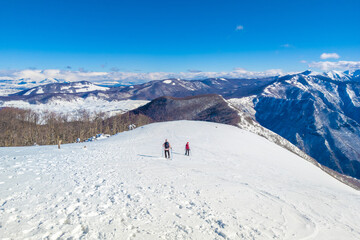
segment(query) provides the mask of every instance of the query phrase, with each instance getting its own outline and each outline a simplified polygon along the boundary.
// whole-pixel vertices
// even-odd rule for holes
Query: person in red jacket
[[[187,142],[185,147],[186,153],[185,151],[185,155],[189,156],[190,147],[189,146],[189,142]]]

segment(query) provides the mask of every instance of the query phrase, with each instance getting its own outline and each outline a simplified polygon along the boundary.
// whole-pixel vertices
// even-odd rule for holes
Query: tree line
[[[76,120],[68,121],[69,117],[51,112],[42,113],[41,115],[31,110],[27,110],[15,108],[0,108],[0,147],[15,146],[27,146],[36,144],[41,145],[56,145],[60,139],[64,143],[70,143],[75,142],[78,137],[83,141],[99,133],[103,133],[112,135],[127,130],[130,124],[134,124],[138,127],[152,122],[150,118],[142,114],[137,114],[129,112],[111,117],[107,117],[105,113],[97,113],[91,117],[89,113],[85,111],[80,112]]]

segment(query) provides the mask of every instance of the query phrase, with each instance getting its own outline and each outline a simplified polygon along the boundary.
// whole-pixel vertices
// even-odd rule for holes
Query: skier
[[[170,154],[169,150],[171,147],[171,146],[167,139],[165,139],[165,141],[163,145],[165,153],[165,158],[170,158]]]
[[[189,156],[190,147],[189,146],[189,142],[187,142],[185,147],[186,153],[185,151],[185,155]]]

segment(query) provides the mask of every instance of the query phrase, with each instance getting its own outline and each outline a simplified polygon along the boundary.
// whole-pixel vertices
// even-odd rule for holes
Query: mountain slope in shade
[[[132,111],[133,113],[146,115],[157,122],[162,121],[185,120],[195,120],[208,121],[228,124],[237,126],[240,121],[239,112],[229,106],[227,102],[220,96],[215,94],[203,95],[192,97],[182,98],[166,97],[162,97],[155,99],[149,103]]]
[[[205,122],[178,121],[152,124],[97,142],[75,144],[63,145],[61,151],[55,146],[0,148],[0,186],[1,222],[0,235],[5,238],[19,239],[24,238],[80,238],[91,239],[98,238],[125,239],[260,239],[360,239],[359,221],[360,193],[341,183],[303,159],[261,137],[232,126]],[[166,137],[172,145],[174,157],[171,161],[161,157],[161,145]],[[184,145],[189,140],[191,148],[191,157],[184,156]]]

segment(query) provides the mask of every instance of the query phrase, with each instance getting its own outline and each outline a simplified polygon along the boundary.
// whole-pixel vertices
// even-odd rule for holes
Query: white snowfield
[[[28,109],[38,113],[43,120],[43,115],[51,112],[62,115],[67,115],[69,118],[69,120],[77,120],[82,117],[79,113],[83,110],[89,113],[93,117],[98,113],[105,113],[109,117],[124,113],[132,110],[142,106],[150,102],[146,100],[131,100],[113,101],[109,101],[101,99],[94,97],[89,97],[84,99],[80,98],[70,101],[57,100],[53,100],[47,103],[41,104],[31,104],[27,102],[23,101],[12,101],[0,102],[0,107],[11,107],[23,109]]]
[[[189,239],[360,239],[360,193],[341,183],[300,157],[259,136],[232,126],[205,122],[177,121],[146,125],[135,130],[122,133],[99,142],[63,145],[60,151],[54,146],[0,148],[0,237],[4,239]],[[173,160],[167,160],[162,157],[162,145],[166,137],[173,148]],[[190,141],[191,157],[183,155],[186,141]]]

